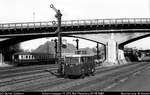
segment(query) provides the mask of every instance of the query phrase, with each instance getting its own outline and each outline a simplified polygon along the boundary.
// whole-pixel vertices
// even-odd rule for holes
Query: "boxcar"
[[[96,66],[94,62],[94,56],[92,55],[67,55],[69,56],[65,56],[64,61],[63,68],[63,72],[66,77],[71,75],[72,76],[80,76],[85,77],[85,75],[94,75],[95,70],[95,66]]]

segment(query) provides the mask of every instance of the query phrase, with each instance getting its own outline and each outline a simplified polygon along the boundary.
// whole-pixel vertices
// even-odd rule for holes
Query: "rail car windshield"
[[[77,64],[81,61],[79,60],[80,58],[79,57],[66,57],[65,59],[66,63],[71,64]]]

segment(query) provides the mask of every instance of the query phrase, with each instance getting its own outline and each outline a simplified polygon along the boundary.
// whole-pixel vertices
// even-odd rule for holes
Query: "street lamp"
[[[35,12],[33,12],[33,22],[35,22]]]
[[[50,7],[51,8],[56,12],[56,15],[55,16],[58,21],[58,23],[57,30],[55,31],[58,36],[58,45],[57,52],[58,56],[57,54],[58,60],[57,59],[58,67],[58,71],[57,72],[61,74],[62,74],[62,70],[61,57],[61,44],[62,40],[61,35],[61,28],[60,30],[61,26],[61,17],[62,15],[59,9],[58,11],[54,6],[55,5],[51,4]]]
[[[79,39],[74,40],[72,41],[76,41],[76,48],[78,51],[79,47]]]

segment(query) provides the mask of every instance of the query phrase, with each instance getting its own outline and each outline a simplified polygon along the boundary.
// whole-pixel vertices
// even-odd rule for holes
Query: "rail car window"
[[[24,56],[22,55],[20,55],[22,60],[23,58],[24,60]]]
[[[81,58],[81,62],[84,62],[84,58],[82,56]]]
[[[28,55],[28,59],[30,59],[30,55]]]
[[[28,55],[26,55],[26,59],[28,59]]]
[[[32,55],[29,55],[29,59],[32,59]]]
[[[24,55],[21,55],[22,59],[24,59]]]
[[[26,56],[27,55],[22,55],[24,56],[23,59],[27,59]]]
[[[27,59],[29,59],[29,56],[31,55],[27,55]]]
[[[41,59],[42,60],[44,60],[44,56],[42,54]]]
[[[21,55],[18,55],[18,58],[19,60],[23,58],[22,57]]]
[[[71,58],[71,63],[74,64],[78,64],[79,62],[79,58],[78,57],[75,57]]]
[[[38,56],[38,59],[41,59],[41,56]]]
[[[33,59],[32,55],[31,54],[30,58]]]
[[[38,57],[41,61],[42,57],[42,56],[38,56]]]
[[[20,60],[24,58],[23,57],[22,55],[19,55],[19,58]]]
[[[22,59],[22,56],[20,55],[18,55],[19,59]]]
[[[88,57],[87,60],[89,62],[90,62],[94,59],[92,57]]]
[[[32,54],[32,59],[35,59],[33,55]]]
[[[18,55],[13,55],[13,59],[18,59],[19,58],[20,59]]]
[[[79,62],[79,57],[66,57],[65,60],[67,63],[72,64],[78,64]]]
[[[37,59],[39,59],[39,56],[37,55],[34,57]]]
[[[21,59],[26,59],[25,55],[21,55],[24,57]]]
[[[84,62],[82,63],[89,61],[86,59],[89,59],[85,57],[81,57],[81,62]]]
[[[32,55],[31,54],[30,58],[33,59]]]
[[[30,55],[28,55],[28,59],[30,59]]]
[[[24,55],[24,59],[27,59],[27,55]]]
[[[72,59],[70,57],[66,57],[65,59],[66,63],[70,63],[70,59]]]

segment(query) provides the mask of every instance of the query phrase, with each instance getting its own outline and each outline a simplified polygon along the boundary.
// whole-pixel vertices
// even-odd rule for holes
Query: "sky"
[[[150,4],[149,0],[0,0],[0,13],[1,11],[0,19],[0,23],[8,23],[23,22],[42,21],[51,21],[56,20],[54,10],[50,8],[50,4],[53,4],[57,9],[61,9],[60,10],[63,15],[61,20],[71,20],[90,19],[96,19],[115,18],[149,18],[150,16]],[[45,42],[47,40],[45,37],[44,39],[25,42],[20,45],[25,49],[31,48],[30,49],[34,48],[40,44]],[[146,38],[146,39],[138,41],[127,46],[129,46],[143,48],[150,48],[150,44],[147,43],[150,41],[150,38]],[[81,46],[86,47],[87,47],[89,42],[84,41],[83,44],[81,40]]]
[[[43,44],[47,42],[48,41],[55,41],[53,40],[57,37],[52,37],[50,38],[44,38],[40,39],[42,38],[39,39],[27,41],[22,44],[21,47],[25,47],[23,48],[30,51],[31,49],[28,48],[32,47],[32,49],[36,49],[38,46]],[[79,48],[83,48],[87,47],[91,48],[96,47],[97,43],[89,41],[83,39],[79,39]],[[69,43],[74,44],[72,45],[76,46],[76,40],[75,42],[76,38],[68,37],[62,37],[62,40],[67,40],[65,41],[67,42],[63,41],[63,43],[66,43],[66,42]],[[89,43],[87,44],[82,44],[84,43]],[[27,45],[29,46],[24,46]],[[101,46],[100,44],[99,46]]]

